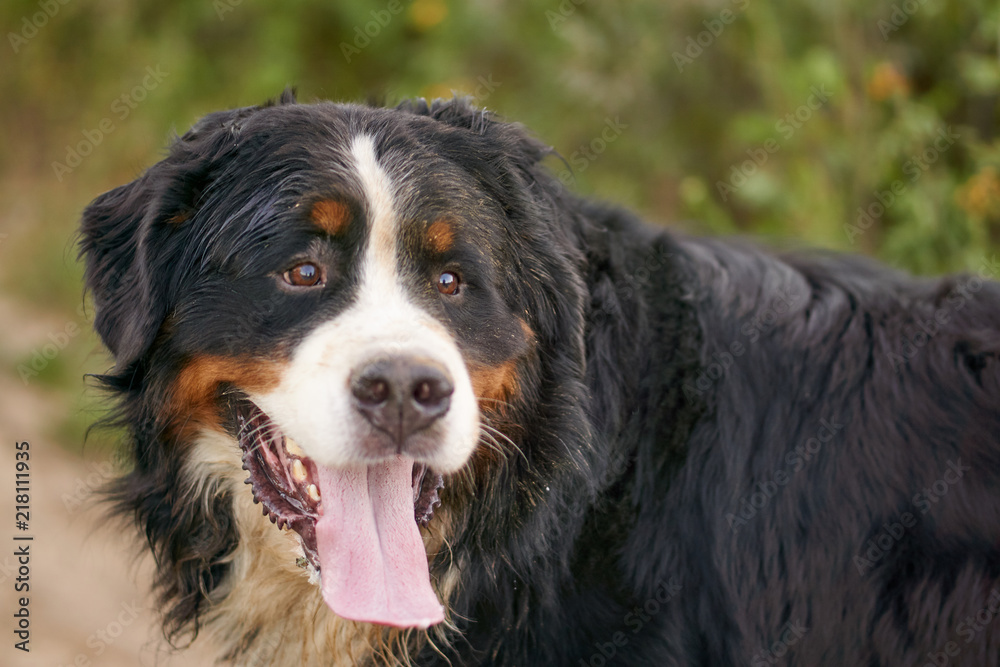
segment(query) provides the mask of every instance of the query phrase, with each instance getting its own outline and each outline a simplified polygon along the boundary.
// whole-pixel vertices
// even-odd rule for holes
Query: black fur
[[[455,482],[441,497],[454,516],[450,550],[432,563],[432,578],[454,562],[462,569],[461,585],[450,605],[459,629],[447,646],[424,647],[416,664],[522,666],[924,665],[955,646],[948,665],[1000,665],[1000,618],[972,628],[965,619],[1000,603],[1000,286],[974,275],[921,281],[859,259],[825,254],[779,255],[742,243],[692,239],[644,225],[623,211],[570,195],[539,163],[550,152],[516,125],[501,122],[459,100],[405,103],[395,110],[296,104],[286,95],[279,105],[212,114],[175,142],[168,157],[134,182],[98,198],[84,213],[82,250],[97,308],[96,327],[118,362],[105,381],[120,396],[120,420],[130,431],[135,466],[114,490],[120,511],[134,515],[157,558],[167,629],[175,637],[194,630],[227,575],[225,560],[237,538],[226,496],[207,512],[178,486],[185,445],[161,412],[181,360],[203,351],[249,354],[295,340],[343,307],[353,286],[346,276],[342,295],[308,305],[276,299],[252,267],[275,267],[305,238],[292,217],[293,205],[323,190],[320,147],[362,127],[379,127],[387,151],[398,147],[427,160],[416,168],[440,171],[419,196],[473,211],[477,197],[488,203],[470,232],[492,257],[490,320],[502,328],[504,312],[524,316],[536,335],[536,348],[518,366],[520,392],[507,411],[489,416],[522,452],[476,472],[474,490]],[[456,336],[473,335],[457,314]],[[986,262],[982,274],[995,277],[997,266]]]

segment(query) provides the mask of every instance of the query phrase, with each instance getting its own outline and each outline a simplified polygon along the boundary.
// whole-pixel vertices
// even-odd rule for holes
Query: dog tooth
[[[315,501],[320,501],[320,494],[318,489],[315,484],[310,484],[307,488],[307,492],[310,498]]]
[[[301,457],[305,457],[305,453],[297,443],[290,437],[286,436],[285,439],[285,447],[288,452],[296,456]]]
[[[304,482],[307,476],[307,472],[304,465],[301,460],[295,459],[292,465],[292,474],[294,479],[298,482]]]

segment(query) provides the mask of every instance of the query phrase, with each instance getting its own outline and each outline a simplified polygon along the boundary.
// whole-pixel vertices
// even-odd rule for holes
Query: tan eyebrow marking
[[[173,225],[180,225],[186,222],[190,217],[192,213],[191,209],[186,209],[178,212],[174,215],[166,220],[167,223]]]
[[[326,199],[318,201],[313,204],[310,214],[311,219],[315,225],[330,235],[337,235],[342,233],[346,230],[350,217],[350,212],[346,204],[337,200]]]
[[[454,231],[450,222],[444,219],[439,219],[434,222],[428,227],[426,236],[429,247],[436,253],[444,253],[451,249],[454,243]]]

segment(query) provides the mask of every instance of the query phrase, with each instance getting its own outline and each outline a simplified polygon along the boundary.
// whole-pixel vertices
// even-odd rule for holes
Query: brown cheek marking
[[[508,360],[497,366],[470,365],[470,377],[474,393],[482,408],[494,412],[502,411],[504,404],[516,393],[518,385],[517,365],[515,360]]]
[[[470,365],[469,370],[471,383],[481,412],[491,426],[517,441],[517,425],[511,423],[510,410],[512,400],[519,390],[519,380],[516,360],[512,359],[496,366]],[[473,456],[471,466],[475,477],[481,481],[503,459],[503,453],[492,447],[477,447]],[[506,449],[506,445],[501,441],[498,447],[502,450]]]
[[[208,427],[223,431],[216,401],[218,387],[224,383],[230,383],[241,389],[252,391],[264,391],[278,385],[282,363],[266,360],[251,360],[218,356],[200,356],[193,359],[184,366],[173,383],[170,402],[173,428],[185,432],[194,427]]]
[[[437,220],[428,227],[427,232],[427,242],[430,249],[436,253],[444,253],[451,249],[454,243],[454,231],[450,223],[444,220]]]
[[[505,405],[519,391],[518,360],[528,356],[528,351],[534,347],[535,333],[524,319],[517,318],[524,336],[524,346],[516,358],[512,358],[496,365],[486,365],[473,362],[469,363],[469,371],[474,393],[480,404],[481,409],[486,409],[493,413],[504,412]]]
[[[313,205],[310,216],[315,225],[330,235],[337,235],[342,233],[346,230],[350,216],[349,208],[342,202],[334,200],[320,200]]]
[[[525,348],[520,355],[495,366],[468,363],[471,383],[481,410],[491,426],[516,443],[523,442],[524,435],[523,428],[511,418],[510,406],[522,389],[518,366],[518,360],[531,361],[536,339],[535,333],[524,319],[517,318],[524,336]],[[506,455],[495,447],[480,447],[474,451],[470,464],[473,477],[478,484],[486,484]],[[507,445],[501,442],[498,449],[507,450]],[[507,456],[515,455],[508,451]]]

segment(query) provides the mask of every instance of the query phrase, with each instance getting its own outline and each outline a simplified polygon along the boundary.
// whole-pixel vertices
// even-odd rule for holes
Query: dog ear
[[[502,147],[507,157],[516,160],[518,166],[528,168],[536,164],[549,155],[554,154],[554,150],[531,135],[521,124],[504,121],[491,112],[475,107],[470,97],[456,97],[449,99],[436,99],[429,103],[423,97],[405,101],[398,105],[396,109],[432,118],[446,125],[468,131],[491,141],[494,145]]]
[[[83,211],[80,234],[80,255],[85,261],[85,283],[93,296],[96,309],[94,327],[116,359],[116,371],[121,372],[142,357],[152,345],[172,302],[170,277],[176,275],[179,246],[176,240],[186,221],[198,208],[202,194],[210,184],[217,166],[238,142],[243,122],[262,107],[248,107],[206,115],[173,144],[167,158],[153,166],[136,180],[98,197]],[[286,90],[276,104],[294,104],[293,92]]]
[[[424,98],[415,98],[398,104],[397,109],[419,115],[428,116],[446,124],[470,130],[478,134],[483,134],[493,122],[497,122],[493,114],[484,109],[480,109],[475,106],[471,98],[457,96],[450,99],[438,98],[429,102]]]
[[[157,177],[152,169],[137,180],[108,192],[94,200],[84,211],[81,226],[80,254],[85,260],[85,282],[94,299],[96,309],[94,327],[114,357],[119,370],[134,362],[151,344],[159,323],[165,315],[165,303],[156,294],[149,275],[145,241],[148,226],[146,219],[155,199],[153,183]]]

